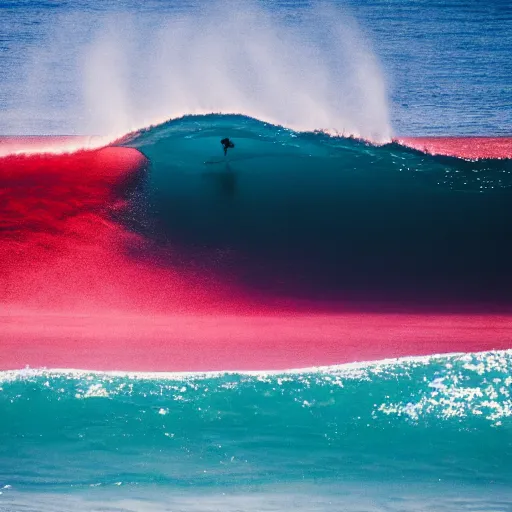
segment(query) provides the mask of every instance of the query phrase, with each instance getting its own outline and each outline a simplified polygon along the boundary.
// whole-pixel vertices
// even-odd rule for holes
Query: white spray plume
[[[386,88],[380,68],[367,40],[349,15],[327,3],[292,12],[266,8],[253,2],[208,2],[187,12],[180,11],[163,15],[106,14],[73,44],[71,36],[68,50],[76,69],[67,69],[69,86],[77,89],[70,96],[71,105],[66,105],[66,114],[73,112],[72,132],[118,136],[133,130],[187,114],[222,113],[239,113],[298,130],[323,130],[362,137],[381,142],[391,138]],[[44,85],[51,88],[52,80],[44,80]],[[66,45],[58,50],[66,54]]]

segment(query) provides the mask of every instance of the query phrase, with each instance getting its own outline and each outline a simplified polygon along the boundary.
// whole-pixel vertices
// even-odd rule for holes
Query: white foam
[[[82,369],[60,368],[27,368],[16,370],[8,370],[0,371],[0,382],[23,379],[42,377],[56,377],[61,376],[69,378],[84,378],[92,375],[100,377],[115,377],[146,380],[178,380],[218,378],[228,375],[244,375],[264,378],[272,376],[307,374],[315,373],[342,374],[346,377],[355,376],[360,376],[361,372],[369,370],[375,372],[384,371],[390,367],[413,365],[425,365],[435,362],[439,363],[456,358],[463,362],[468,369],[475,369],[471,364],[475,357],[482,365],[484,359],[490,356],[495,356],[499,358],[512,355],[512,349],[500,350],[467,353],[459,352],[436,354],[425,356],[411,356],[370,361],[361,361],[336,365],[307,367],[278,370],[240,370],[185,372],[159,372],[129,371],[103,371]]]
[[[200,512],[273,512],[287,510],[302,512],[322,512],[342,510],[346,512],[398,512],[406,510],[412,512],[482,510],[505,510],[512,497],[512,492],[509,487],[476,482],[470,485],[452,478],[445,481],[437,480],[430,483],[412,479],[406,483],[389,481],[379,482],[369,479],[344,481],[340,479],[333,484],[316,479],[314,483],[306,479],[301,482],[279,482],[249,486],[242,484],[220,487],[209,490],[194,486],[189,490],[170,489],[156,486],[125,485],[118,487],[121,482],[109,484],[93,484],[85,489],[57,493],[50,491],[12,492],[1,501],[6,510],[22,510],[28,512],[56,512],[72,510],[76,512]]]
[[[74,153],[78,151],[99,149],[107,146],[113,142],[115,138],[108,136],[91,136],[89,137],[52,137],[30,138],[25,137],[13,138],[0,138],[0,158],[13,155],[59,154],[65,154]]]

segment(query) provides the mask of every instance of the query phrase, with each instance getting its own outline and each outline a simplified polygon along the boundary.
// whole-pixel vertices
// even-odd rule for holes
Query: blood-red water
[[[306,304],[259,297],[235,284],[221,281],[209,273],[160,264],[157,258],[141,259],[133,256],[147,241],[110,219],[125,207],[124,191],[132,178],[146,164],[143,156],[133,149],[108,147],[104,149],[65,154],[10,155],[0,159],[0,368],[57,367],[113,370],[178,371],[236,369],[279,369],[332,364],[410,355],[512,348],[512,318],[506,315],[472,314],[426,314],[404,311],[400,314],[375,313],[342,305],[324,311],[322,304]],[[431,152],[453,153],[458,146],[461,156],[475,158],[476,145],[482,150],[478,156],[512,156],[512,139],[462,139],[406,139],[409,145],[421,144]],[[63,141],[46,138],[41,141],[31,140],[31,148],[45,146],[62,147]],[[16,149],[22,149],[25,142],[17,138]],[[1,139],[0,147],[6,148],[6,139]]]
[[[405,137],[397,139],[397,142],[410,147],[436,155],[442,155],[453,156],[470,159],[487,158],[512,158],[512,137]]]

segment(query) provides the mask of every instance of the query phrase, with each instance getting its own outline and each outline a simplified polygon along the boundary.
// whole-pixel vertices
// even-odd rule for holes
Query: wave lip
[[[110,145],[129,145],[145,133],[156,130],[171,123],[185,122],[189,119],[214,119],[219,116],[231,119],[242,118],[258,120],[243,113],[222,113],[205,111],[193,113],[184,113],[176,116],[171,119],[163,118],[159,121],[133,130],[127,133],[104,136],[93,135],[89,136],[80,135],[42,136],[38,135],[30,136],[0,136],[0,158],[9,155],[26,155],[71,153],[83,150],[94,150]],[[471,159],[503,159],[512,158],[512,137],[472,136],[403,136],[392,138],[393,142],[433,155],[440,155]],[[267,125],[275,126],[278,130],[282,129],[301,133],[316,133],[329,135],[335,138],[359,139],[356,134],[341,132],[335,129],[318,127],[314,130],[289,126],[281,126],[277,123],[269,121],[259,121]],[[360,138],[360,140],[377,145],[387,144],[391,139],[372,140]]]
[[[449,361],[453,361],[466,363],[475,360],[479,362],[489,360],[489,370],[500,361],[512,358],[512,349],[476,352],[460,352],[389,358],[371,361],[362,361],[331,365],[284,369],[241,370],[197,371],[149,371],[93,370],[70,368],[32,368],[28,366],[22,369],[8,370],[0,370],[0,383],[21,380],[29,380],[39,378],[56,378],[60,377],[78,379],[96,378],[102,381],[111,377],[126,378],[133,380],[151,380],[168,381],[201,380],[220,378],[230,376],[266,377],[270,379],[275,377],[286,376],[291,378],[305,374],[313,375],[318,374],[338,375],[348,379],[359,379],[369,373],[378,374],[403,368],[425,366],[432,364],[442,365]],[[433,388],[442,388],[442,379],[435,379],[429,386]],[[466,367],[476,371],[482,368],[474,363]],[[512,383],[512,376],[506,383]],[[450,362],[448,368],[453,367]]]
[[[73,153],[83,150],[92,150],[99,149],[108,145],[114,141],[117,137],[99,136],[77,136],[73,135],[67,136],[0,136],[0,158],[12,155],[62,154],[69,153]]]

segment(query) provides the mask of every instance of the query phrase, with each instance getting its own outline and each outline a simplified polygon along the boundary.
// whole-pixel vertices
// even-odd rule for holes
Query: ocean
[[[2,510],[226,510],[510,510],[511,454],[511,353],[507,352],[453,355],[278,373],[148,374],[29,370],[3,373],[1,384],[2,424],[0,428],[3,490]]]
[[[0,512],[110,511],[348,511],[512,511],[512,272],[512,186],[512,8],[505,2],[411,0],[222,2],[21,0],[0,2]],[[226,136],[235,144],[224,156],[220,140]]]
[[[347,132],[370,127],[380,135],[510,135],[512,120],[510,109],[511,44],[511,7],[506,0],[477,1],[379,0],[320,2],[301,0],[283,0],[244,3],[149,0],[142,5],[134,0],[53,0],[43,1],[19,0],[0,2],[2,35],[0,43],[2,78],[0,97],[1,120],[0,131],[3,135],[104,134],[118,128],[123,132],[182,114],[226,111],[244,114],[292,128],[320,129],[331,128]]]

